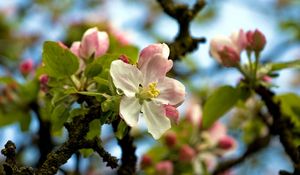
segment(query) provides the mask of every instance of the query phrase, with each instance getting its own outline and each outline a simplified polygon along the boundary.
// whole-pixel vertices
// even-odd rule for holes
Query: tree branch
[[[194,5],[192,9],[189,9],[188,5],[180,4],[176,4],[171,0],[157,0],[157,1],[163,9],[165,13],[176,20],[179,26],[179,31],[173,42],[168,44],[170,48],[170,58],[174,60],[178,60],[182,56],[197,49],[199,43],[205,43],[206,39],[203,37],[199,38],[195,38],[191,36],[190,29],[190,24],[191,22],[198,13],[203,9],[205,5],[205,1],[203,0],[198,0]]]
[[[133,143],[134,139],[130,135],[130,129],[129,129],[125,136],[121,139],[117,139],[118,144],[120,147],[122,152],[121,161],[122,163],[117,172],[118,174],[119,175],[134,175],[136,172],[136,166],[137,158],[135,154],[136,147],[135,146]],[[114,132],[116,132],[119,124],[120,120],[118,120],[113,122],[113,126]]]
[[[273,123],[271,129],[272,134],[275,135],[279,135],[279,137],[280,141],[283,146],[285,151],[289,157],[290,157],[294,164],[294,174],[298,174],[300,170],[300,154],[299,147],[295,146],[293,142],[293,138],[292,129],[294,127],[292,123],[289,119],[289,118],[284,116],[281,111],[279,102],[275,102],[273,99],[275,95],[272,91],[268,89],[263,86],[257,86],[255,90],[257,94],[259,94],[263,101],[264,101],[267,108],[270,114],[272,115],[273,119]],[[281,175],[283,172],[282,170]]]

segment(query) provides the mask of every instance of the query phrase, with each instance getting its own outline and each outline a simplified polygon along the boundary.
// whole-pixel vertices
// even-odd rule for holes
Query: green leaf
[[[111,62],[118,59],[119,58],[119,54],[106,54],[98,58],[96,58],[96,60],[92,63],[94,64],[101,65],[102,67],[102,71],[106,69],[110,69]]]
[[[87,139],[93,139],[95,137],[100,137],[101,131],[101,124],[100,120],[96,119],[94,120],[91,122],[90,121],[89,127],[89,131],[86,136]]]
[[[286,94],[278,95],[274,97],[275,99],[275,101],[280,102],[281,111],[286,115],[283,116],[289,117],[294,124],[295,124],[296,128],[299,128],[300,126],[300,97],[297,95],[293,93],[288,93]]]
[[[84,73],[86,77],[94,77],[101,73],[102,69],[102,65],[99,62],[95,61],[90,64],[88,65],[87,66],[85,70]],[[100,59],[102,59],[101,57]]]
[[[30,81],[25,83],[25,84],[20,85],[20,88],[18,90],[20,98],[23,102],[24,103],[29,103],[35,100],[36,100],[37,96],[38,96],[39,88],[39,81],[38,83],[37,79],[34,79]]]
[[[43,49],[43,53],[42,55],[43,61],[45,65],[45,71],[49,76],[58,78],[63,77],[70,76],[76,72],[78,70],[79,66],[78,58],[71,52],[69,50],[62,47],[56,42],[46,41],[44,44]]]
[[[277,63],[271,63],[266,66],[270,66],[271,67],[271,71],[278,71],[283,69],[292,68],[300,68],[300,60],[296,60],[292,61]]]
[[[7,84],[16,82],[12,77],[4,76],[5,77],[0,77],[0,84]]]
[[[206,103],[204,104],[203,115],[203,126],[204,128],[208,128],[217,120],[228,111],[236,104],[239,99],[239,93],[237,89],[230,86],[223,86],[219,88],[208,98],[208,99]]]
[[[60,104],[56,106],[53,110],[51,114],[52,128],[53,131],[58,131],[62,129],[63,125],[67,120],[69,116],[69,111],[70,107],[69,105],[64,103],[60,103]]]
[[[82,154],[80,155],[83,155],[84,158],[86,158],[93,154],[94,150],[92,149],[81,149],[78,151]]]
[[[103,78],[99,77],[94,77],[94,81],[97,83],[99,83],[97,84],[101,86],[105,86],[109,87],[109,81]]]
[[[118,125],[117,132],[115,132],[115,136],[119,139],[121,139],[126,135],[128,131],[128,127],[126,123],[122,120],[121,120]]]

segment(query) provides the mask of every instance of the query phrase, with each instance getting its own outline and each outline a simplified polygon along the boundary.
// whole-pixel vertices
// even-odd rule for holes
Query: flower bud
[[[167,146],[171,148],[175,146],[177,142],[177,137],[175,132],[170,131],[166,133],[165,136],[165,142]]]
[[[262,77],[262,81],[267,82],[265,83],[270,83],[272,81],[272,77],[268,76],[269,75],[265,75]]]
[[[107,52],[109,45],[109,41],[108,34],[105,32],[99,32],[97,28],[96,27],[88,29],[84,34],[80,45],[80,56],[85,59],[87,59],[93,56],[94,59],[103,55]]]
[[[47,85],[49,78],[47,74],[42,74],[39,78],[39,80],[42,86],[43,85]]]
[[[125,55],[123,54],[119,56],[119,59],[123,61],[123,62],[128,64],[129,62],[129,58]]]
[[[179,123],[179,113],[176,107],[175,107],[171,105],[164,105],[165,113],[168,118],[172,121],[177,124]]]
[[[162,161],[157,164],[156,165],[155,169],[157,173],[157,175],[173,175],[173,163],[171,161],[167,160],[166,161]]]
[[[158,43],[159,44],[152,44],[148,46],[142,50],[139,56],[138,64],[138,68],[142,68],[146,65],[147,65],[149,61],[153,56],[157,54],[161,54],[163,58],[164,58],[169,61],[166,62],[167,72],[172,68],[173,64],[174,63],[170,60],[168,60],[169,55],[170,51],[169,46],[163,43],[162,44]]]
[[[191,162],[196,155],[196,154],[195,150],[188,145],[183,145],[180,150],[179,156],[179,160],[183,162]]]
[[[78,41],[74,42],[73,42],[70,48],[70,51],[75,55],[78,57],[80,57],[79,53],[80,51],[80,42]]]
[[[247,46],[247,50],[252,50],[258,53],[259,52],[263,50],[266,44],[266,39],[263,33],[257,29],[253,32],[254,31],[248,31],[246,34],[247,42],[248,42]]]
[[[218,147],[225,150],[229,150],[233,148],[235,144],[235,140],[231,137],[229,136],[225,136],[221,138],[218,143]]]
[[[235,44],[230,38],[221,36],[212,39],[210,45],[210,54],[221,64],[227,67],[233,67],[239,64],[240,60],[240,51],[238,45]]]
[[[29,59],[25,60],[21,63],[19,67],[19,71],[25,76],[27,76],[33,69],[33,61],[32,59]]]
[[[143,169],[152,165],[152,159],[149,155],[145,154],[141,157],[141,168]]]

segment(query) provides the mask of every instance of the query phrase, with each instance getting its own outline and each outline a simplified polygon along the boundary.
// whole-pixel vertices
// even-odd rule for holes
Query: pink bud
[[[234,49],[230,47],[224,46],[223,49],[218,52],[221,58],[222,62],[223,65],[227,67],[234,67],[238,65],[240,61],[240,56]]]
[[[227,67],[232,67],[238,65],[240,61],[240,54],[241,50],[239,50],[240,48],[239,49],[240,46],[235,43],[234,42],[231,38],[222,36],[218,36],[220,37],[213,38],[210,43],[210,54],[221,64]]]
[[[43,85],[47,85],[49,78],[47,74],[42,74],[39,78],[40,83]]]
[[[140,69],[148,64],[149,60],[155,55],[157,54],[161,54],[163,58],[164,58],[169,61],[165,63],[169,64],[167,66],[167,72],[172,68],[173,64],[174,63],[170,60],[168,60],[169,55],[170,51],[168,45],[167,45],[163,43],[162,44],[158,43],[160,44],[152,44],[148,46],[142,50],[139,56],[138,64],[138,68],[140,68]]]
[[[272,77],[268,76],[269,75],[264,75],[262,78],[263,81],[269,83],[272,81]]]
[[[152,165],[152,159],[149,155],[145,154],[141,157],[141,167],[142,169],[148,167]]]
[[[247,41],[248,45],[247,43],[247,50],[252,50],[256,52],[258,52],[262,51],[266,44],[266,39],[263,33],[257,29],[253,32],[254,31],[249,31],[246,33]]]
[[[164,105],[165,113],[168,118],[172,121],[177,124],[179,123],[179,113],[176,107],[175,107],[171,105]]]
[[[266,43],[266,39],[263,33],[257,29],[254,32],[253,36],[254,46],[254,50],[258,52],[260,52],[264,48]]]
[[[73,42],[70,49],[71,52],[78,57],[80,57],[79,53],[80,47],[80,42],[78,41],[74,42]]]
[[[208,130],[211,137],[210,141],[216,144],[218,143],[221,138],[225,137],[227,132],[227,127],[226,129],[225,125],[218,121],[214,123],[212,127]]]
[[[230,38],[232,42],[233,42],[237,49],[238,54],[239,53],[244,49],[245,49],[248,43],[247,44],[247,40],[246,33],[242,30],[244,29],[241,29],[237,32],[235,32],[231,34]]]
[[[165,136],[165,142],[167,146],[171,148],[175,146],[177,142],[177,137],[175,132],[170,131],[166,133]]]
[[[179,156],[179,160],[183,162],[191,162],[196,155],[196,154],[195,150],[188,145],[183,145],[180,150]]]
[[[166,161],[162,161],[157,164],[156,165],[155,170],[156,168],[157,175],[173,175],[173,163],[171,161],[167,160]]]
[[[87,30],[83,35],[80,47],[80,56],[83,58],[87,59],[91,57],[92,56],[95,58],[99,57],[103,55],[107,52],[109,45],[109,41],[108,34],[105,32],[99,32],[97,28],[95,27]]]
[[[125,54],[124,56],[123,54],[119,56],[119,59],[123,61],[123,62],[128,64],[129,63],[129,59]]]
[[[233,148],[235,144],[235,140],[231,137],[229,136],[225,136],[221,138],[218,143],[218,147],[225,150],[229,150]]]
[[[19,67],[19,71],[25,76],[29,74],[33,69],[33,61],[32,59],[28,59],[23,61],[22,62]]]

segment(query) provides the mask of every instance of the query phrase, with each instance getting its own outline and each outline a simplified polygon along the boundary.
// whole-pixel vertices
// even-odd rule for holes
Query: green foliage
[[[291,61],[278,63],[270,63],[266,66],[270,66],[270,70],[273,71],[278,71],[283,69],[292,68],[300,68],[300,60],[295,60]]]
[[[138,60],[139,49],[137,47],[130,45],[124,45],[118,42],[116,38],[112,36],[110,36],[110,44],[109,53],[113,53],[115,54],[119,57],[121,55],[126,55],[128,57],[129,61],[129,63],[134,64],[136,64]]]
[[[43,56],[42,54],[44,65],[45,63],[45,71],[49,76],[58,78],[70,76],[76,72],[78,70],[79,66],[78,58],[71,52],[66,48],[61,47],[57,42],[46,41],[44,44],[43,49]]]
[[[288,117],[291,119],[295,126],[295,128],[299,128],[300,126],[300,97],[297,95],[293,93],[286,93],[288,94],[284,94],[275,96],[275,100],[279,102],[280,103],[281,111],[285,114],[284,116]]]
[[[115,133],[115,135],[118,139],[122,139],[127,133],[128,131],[128,127],[126,123],[122,120],[121,120],[118,125],[117,130]]]
[[[204,128],[208,128],[217,120],[235,105],[240,98],[240,94],[238,88],[236,88],[229,86],[223,86],[214,91],[213,93],[208,99],[205,104],[204,106],[203,113],[203,126]]]

